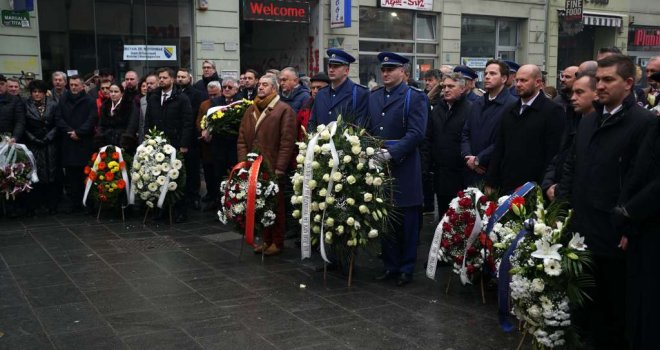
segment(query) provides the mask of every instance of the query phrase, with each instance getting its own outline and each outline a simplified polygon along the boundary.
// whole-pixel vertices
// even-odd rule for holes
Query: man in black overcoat
[[[195,119],[192,111],[191,104],[187,96],[179,91],[174,85],[175,74],[173,70],[169,68],[162,68],[158,70],[159,88],[155,90],[149,95],[147,108],[145,118],[145,134],[150,129],[154,127],[163,132],[171,145],[184,155],[184,161],[188,162],[188,152],[194,140],[194,125]],[[175,205],[176,217],[176,223],[187,221],[186,199],[178,201]]]
[[[60,118],[56,122],[61,135],[61,164],[65,171],[65,182],[68,187],[68,194],[71,202],[70,207],[64,211],[72,212],[81,211],[85,176],[84,167],[88,164],[94,149],[93,135],[98,118],[96,101],[84,91],[84,85],[79,76],[75,75],[69,78],[69,90],[64,92],[58,104]]]
[[[596,72],[598,101],[596,112],[583,116],[579,124],[573,145],[564,165],[564,173],[556,196],[561,199],[568,199],[574,211],[571,230],[583,235],[594,262],[592,272],[596,287],[586,290],[594,301],[583,309],[584,318],[578,326],[584,329],[584,338],[593,349],[626,349],[625,331],[625,259],[624,250],[628,242],[615,227],[612,212],[619,200],[624,183],[631,174],[632,165],[637,156],[642,141],[654,117],[652,113],[637,105],[632,89],[635,77],[635,66],[628,57],[621,55],[612,55],[598,61],[598,68]],[[655,273],[646,278],[658,278]]]

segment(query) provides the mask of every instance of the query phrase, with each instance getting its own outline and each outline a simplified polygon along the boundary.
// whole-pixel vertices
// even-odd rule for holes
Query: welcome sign
[[[253,21],[271,21],[284,22],[309,23],[310,19],[309,8],[309,1],[287,0],[243,0],[243,19]]]

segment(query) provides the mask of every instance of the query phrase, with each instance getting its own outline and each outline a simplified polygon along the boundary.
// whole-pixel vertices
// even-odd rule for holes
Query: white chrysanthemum
[[[370,156],[374,155],[375,151],[374,148],[370,147],[367,147],[366,149],[366,153],[369,157]]]
[[[149,197],[149,193],[147,192],[143,192],[140,194],[140,198],[143,200],[147,200]]]
[[[357,146],[352,146],[351,148],[351,152],[355,155],[359,155],[361,153],[362,149],[359,145],[355,145]]]
[[[315,170],[320,168],[320,164],[316,161],[313,161],[311,165],[313,167],[311,168]]]
[[[341,180],[343,175],[342,174],[341,172],[337,171],[333,173],[332,177],[333,181],[337,182]]]
[[[171,169],[168,174],[171,180],[175,180],[178,179],[179,175],[180,175],[178,170],[176,169]]]
[[[149,139],[147,142],[148,145],[156,145],[156,141],[153,139]]]
[[[141,176],[144,181],[149,181],[151,177],[150,177],[149,173],[143,173],[142,176]]]
[[[151,154],[154,150],[155,149],[151,146],[153,145],[149,145],[145,148],[146,154],[146,155]]]
[[[352,158],[350,155],[345,155],[343,158],[343,162],[347,164],[351,162]]]
[[[168,164],[170,163],[165,162],[160,165],[161,170],[166,173],[170,171],[171,169],[170,165]]]
[[[141,166],[141,165],[137,160],[133,162],[133,170],[136,171],[140,170]]]
[[[162,176],[158,176],[158,178],[156,180],[157,184],[162,186],[165,182],[166,178],[165,177],[161,175]]]
[[[159,176],[161,173],[161,171],[159,167],[155,167],[151,169],[151,174],[154,176]]]
[[[353,226],[355,222],[355,219],[353,217],[349,217],[346,221],[346,224],[349,226]]]
[[[324,180],[322,181],[329,182],[330,178],[330,175],[326,173],[327,174],[324,174],[322,178]]]
[[[312,190],[316,188],[317,186],[317,182],[314,180],[310,180],[308,184],[308,187]]]
[[[148,189],[149,191],[154,192],[158,189],[158,187],[157,183],[153,182],[148,184]]]
[[[296,162],[299,164],[303,164],[305,159],[305,157],[304,156],[299,154],[296,158]]]
[[[376,186],[381,186],[383,182],[382,178],[378,177],[377,177],[373,179],[373,185]]]
[[[292,217],[295,218],[300,218],[301,214],[300,210],[294,210],[292,213]]]
[[[319,196],[324,197],[327,195],[327,191],[326,188],[322,188],[319,192]]]
[[[325,224],[329,227],[335,226],[334,225],[335,222],[333,218],[327,218]]]
[[[355,200],[352,198],[347,198],[346,201],[347,204],[351,206],[355,205]]]
[[[343,185],[341,184],[336,184],[334,188],[335,193],[336,192],[338,192],[342,191],[343,187]]]
[[[358,163],[356,167],[357,167],[358,170],[363,170],[364,166],[364,164],[362,163]]]
[[[168,185],[168,191],[174,191],[176,190],[178,186],[176,182],[170,182]]]
[[[163,152],[169,155],[173,153],[176,150],[170,145],[165,145],[163,148]]]
[[[543,291],[545,286],[545,285],[542,279],[536,278],[532,280],[531,287],[532,291],[539,293]]]
[[[364,196],[364,200],[365,202],[369,202],[373,199],[373,195],[370,193],[365,193]]]
[[[357,180],[356,179],[353,175],[349,175],[346,180],[348,183],[352,185],[356,183]]]
[[[182,168],[182,164],[181,160],[177,159],[175,159],[173,163],[173,165],[174,169],[179,170]]]
[[[158,162],[160,162],[164,161],[165,157],[165,155],[163,153],[159,152],[155,155],[155,160]]]
[[[345,231],[344,227],[345,226],[341,225],[336,228],[336,230],[338,235],[342,235]]]
[[[365,214],[369,213],[369,210],[367,206],[365,205],[360,205],[358,209],[361,214]]]
[[[132,173],[131,178],[133,182],[137,181],[141,178],[139,174],[140,173],[133,172],[135,173]]]

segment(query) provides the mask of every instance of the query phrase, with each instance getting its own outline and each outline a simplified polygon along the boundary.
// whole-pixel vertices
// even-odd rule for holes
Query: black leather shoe
[[[383,281],[387,280],[394,279],[397,277],[395,272],[389,271],[386,270],[383,274],[375,277],[374,280],[379,281]]]
[[[401,273],[397,278],[396,285],[400,287],[412,282],[412,276],[411,274]]]

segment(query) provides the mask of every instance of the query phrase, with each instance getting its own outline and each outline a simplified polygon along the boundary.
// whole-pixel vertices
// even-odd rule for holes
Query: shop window
[[[508,60],[516,60],[516,56],[519,26],[518,21],[507,19],[497,19],[489,17],[463,16],[461,30],[461,57],[472,58],[491,58],[495,57]],[[483,67],[472,67],[478,69],[483,69]]]
[[[39,2],[40,37],[42,54],[42,70],[47,78],[53,71],[75,69],[82,75],[100,68],[110,69],[117,79],[121,79],[127,70],[136,70],[141,76],[160,67],[191,67],[192,26],[192,4],[185,0],[51,0]],[[155,60],[124,60],[125,45],[146,45],[161,45],[174,49],[177,59]]]
[[[436,68],[437,46],[437,16],[412,11],[385,9],[369,7],[360,7],[359,51],[360,81],[364,85],[373,80],[382,85],[380,74],[380,64],[376,57],[379,52],[386,51],[394,52],[410,58],[412,71],[411,76],[415,79],[419,79],[420,74],[426,70]]]

